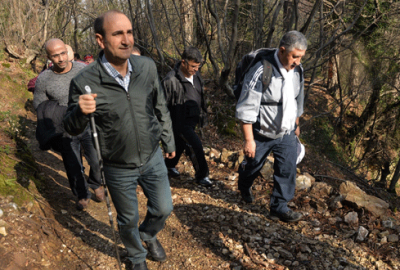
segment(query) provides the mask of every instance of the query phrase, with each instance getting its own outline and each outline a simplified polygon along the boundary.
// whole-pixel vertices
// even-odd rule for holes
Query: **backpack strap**
[[[262,82],[263,86],[262,93],[264,93],[268,87],[271,81],[273,68],[271,63],[265,59],[262,60],[263,68]],[[279,103],[275,102],[261,102],[261,105],[274,106],[278,106],[283,104],[280,101]]]

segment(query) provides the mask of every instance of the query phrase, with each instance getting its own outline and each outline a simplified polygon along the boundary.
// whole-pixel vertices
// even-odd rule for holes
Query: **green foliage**
[[[0,152],[2,153],[6,153],[4,154],[9,155],[11,151],[11,149],[9,145],[3,145],[5,146],[0,146]]]
[[[235,106],[232,106],[232,100],[226,99],[225,103],[221,102],[221,106],[218,108],[218,112],[216,114],[215,124],[218,128],[218,130],[221,135],[225,135],[239,137],[238,132],[238,127],[237,122],[234,116],[235,114]]]
[[[3,61],[5,58],[4,50],[0,49],[0,61]]]
[[[10,68],[11,64],[10,66],[10,63],[2,63],[2,66],[6,68]]]
[[[337,133],[329,119],[325,117],[320,117],[313,120],[311,128],[306,132],[302,132],[302,138],[308,145],[313,146],[318,146],[318,152],[322,153],[329,159],[339,163],[342,163],[345,158],[344,152],[344,148],[338,143],[339,139]]]
[[[13,201],[19,205],[23,205],[23,202],[30,201],[33,199],[29,192],[18,183],[16,178],[8,178],[4,175],[0,175],[0,194],[4,196],[10,196],[10,195],[14,197]]]

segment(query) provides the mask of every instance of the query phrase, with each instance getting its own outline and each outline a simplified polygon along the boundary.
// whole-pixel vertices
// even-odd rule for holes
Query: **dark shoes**
[[[210,177],[203,177],[205,178],[196,179],[196,183],[205,187],[209,187],[213,185],[212,181],[208,178]]]
[[[151,256],[153,259],[153,260],[162,262],[166,260],[166,255],[165,251],[162,246],[158,239],[156,239],[152,241],[145,241],[146,245],[147,245],[148,251]],[[145,269],[147,269],[146,267]]]
[[[247,189],[240,190],[242,198],[246,203],[253,203],[254,201],[254,197],[252,193],[251,188]]]
[[[167,168],[169,176],[174,177],[178,177],[180,176],[180,172],[175,168]]]
[[[285,213],[278,213],[272,210],[270,212],[270,218],[273,220],[280,220],[286,222],[296,222],[300,220],[303,216],[301,213],[295,212],[291,210],[287,210],[289,211]]]
[[[98,188],[94,190],[95,194],[95,201],[100,202],[104,201],[105,199],[105,191],[103,186],[102,186],[98,187]]]
[[[136,264],[134,264],[130,263],[129,266],[126,267],[127,270],[129,269],[130,270],[148,270],[146,261],[143,261],[143,262]]]
[[[90,200],[90,198],[86,198],[88,199],[81,199],[77,201],[76,206],[77,210],[81,211],[87,208]]]

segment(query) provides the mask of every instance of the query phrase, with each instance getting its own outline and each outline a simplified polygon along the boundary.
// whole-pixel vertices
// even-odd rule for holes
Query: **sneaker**
[[[251,188],[247,189],[240,190],[242,198],[246,203],[253,203],[254,201],[254,197],[252,193]]]
[[[270,212],[270,218],[273,220],[280,220],[286,222],[296,222],[300,220],[303,216],[301,213],[292,211],[293,210],[289,210],[285,213],[279,213],[272,210]]]
[[[172,177],[178,177],[180,176],[180,172],[175,168],[167,168],[168,172],[168,174]]]
[[[81,211],[87,208],[90,200],[90,198],[85,198],[87,199],[83,198],[85,199],[81,199],[77,201],[76,206],[77,210]]]
[[[205,178],[196,179],[196,183],[205,187],[209,187],[213,185],[213,184],[209,178],[210,177],[203,177]]]

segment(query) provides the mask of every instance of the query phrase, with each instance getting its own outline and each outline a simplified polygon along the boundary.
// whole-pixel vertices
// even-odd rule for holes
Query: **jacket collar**
[[[180,82],[189,82],[184,75],[180,68],[180,67],[182,63],[183,62],[179,61],[175,64],[174,69],[176,78],[177,77]],[[197,77],[199,81],[201,86],[203,86],[203,81],[200,75],[199,71],[198,70],[194,76],[195,77]]]
[[[107,71],[101,62],[101,59],[104,54],[104,50],[100,51],[100,52],[96,61],[100,74],[100,79],[102,83],[107,84],[118,84],[118,82],[110,75],[109,75]],[[132,56],[132,54],[128,60],[129,61],[130,61],[132,68],[132,73],[130,79],[130,84],[132,84],[133,80],[142,72],[142,68],[139,64],[137,60],[138,56]]]

